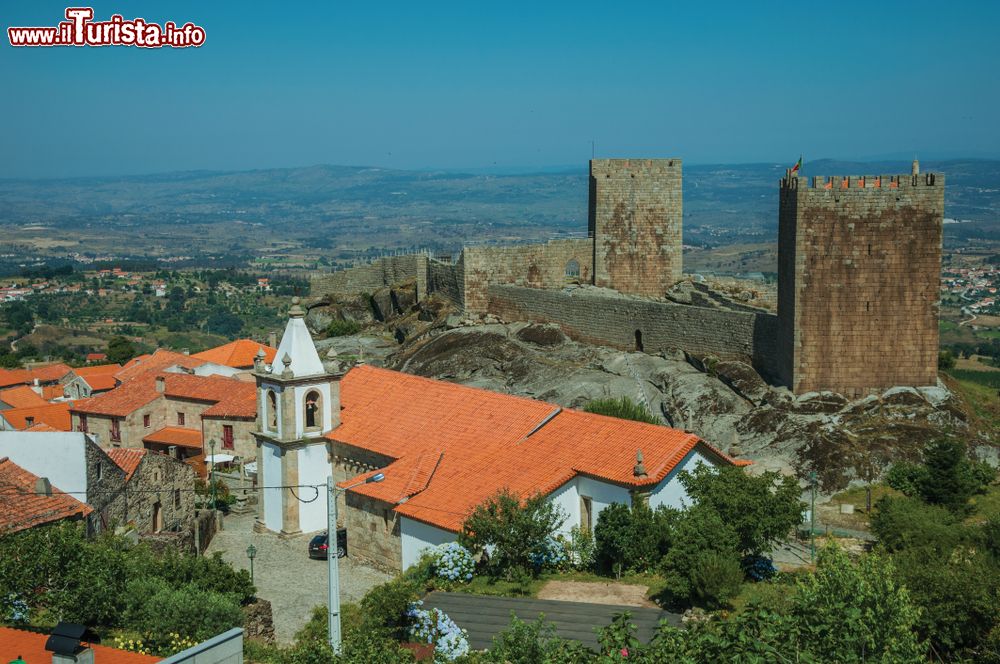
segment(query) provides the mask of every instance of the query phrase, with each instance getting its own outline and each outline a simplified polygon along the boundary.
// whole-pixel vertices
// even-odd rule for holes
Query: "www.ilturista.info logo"
[[[126,20],[119,14],[112,15],[108,21],[93,22],[94,10],[89,7],[70,7],[65,10],[66,21],[62,21],[55,27],[11,27],[7,29],[10,45],[17,47],[93,46],[133,46],[145,48],[171,47],[175,48],[198,47],[204,44],[206,37],[205,29],[189,22],[179,27],[172,21],[161,25],[148,22],[142,18]]]

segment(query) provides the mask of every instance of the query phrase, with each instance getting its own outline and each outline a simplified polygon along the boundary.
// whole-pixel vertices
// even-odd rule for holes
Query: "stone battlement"
[[[793,175],[784,177],[780,181],[780,189],[783,191],[803,189],[819,191],[833,191],[867,189],[891,189],[924,187],[939,188],[944,189],[944,175],[936,173],[925,173],[913,175],[876,175],[854,176],[814,176],[810,178],[800,178]],[[804,187],[799,181],[805,180]]]
[[[666,173],[674,171],[680,172],[682,164],[681,158],[673,158],[640,159],[632,158],[617,158],[615,159],[595,159],[590,161],[590,172],[592,177],[604,176],[605,178],[630,176],[634,177],[640,174],[647,174]]]

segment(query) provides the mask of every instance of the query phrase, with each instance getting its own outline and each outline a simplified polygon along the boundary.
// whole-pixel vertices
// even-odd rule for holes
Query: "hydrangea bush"
[[[410,637],[416,641],[435,645],[435,661],[453,661],[469,653],[468,635],[466,631],[459,628],[449,616],[438,608],[422,609],[423,600],[418,600],[410,605],[407,615],[411,619]]]
[[[471,553],[464,547],[456,542],[451,542],[436,546],[432,553],[434,575],[440,578],[455,582],[464,583],[472,580],[476,563]]]
[[[566,561],[566,552],[563,544],[552,537],[548,537],[542,541],[537,545],[532,553],[532,562],[536,569],[556,568]]]

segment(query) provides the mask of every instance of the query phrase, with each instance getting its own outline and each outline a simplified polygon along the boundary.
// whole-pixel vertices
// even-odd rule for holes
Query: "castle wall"
[[[944,201],[944,177],[939,174],[918,175],[815,178],[811,182],[793,176],[782,180],[780,190],[779,233],[779,338],[781,379],[797,393],[831,389],[852,397],[900,385],[934,385],[937,379],[939,282]]]
[[[589,232],[594,241],[593,246],[594,285],[615,289],[624,293],[659,297],[682,276],[682,172],[680,159],[602,159],[590,161]]]
[[[652,353],[670,350],[680,350],[693,353],[750,359],[759,372],[769,375],[775,373],[771,362],[774,355],[778,320],[772,314],[727,311],[665,302],[574,292],[544,290],[504,285],[489,286],[489,310],[503,319],[558,323],[570,337],[582,342],[615,347],[627,350],[637,350],[637,337],[643,350]]]
[[[593,274],[592,251],[593,242],[589,239],[570,239],[566,240],[553,240],[545,243],[505,246],[484,246],[468,247],[463,251],[464,273],[464,298],[466,310],[477,313],[486,311],[488,303],[488,287],[495,284],[510,284],[540,289],[560,289],[569,282],[590,283]],[[567,277],[567,267],[571,260],[575,260],[580,274],[576,277]]]
[[[428,292],[434,292],[439,293],[457,304],[462,304],[464,300],[464,262],[461,258],[458,263],[452,264],[439,262],[434,260],[428,262]]]
[[[425,293],[420,288],[422,282],[427,289],[427,257],[420,254],[409,254],[401,256],[384,257],[369,264],[328,273],[314,274],[311,278],[311,291],[313,295],[320,296],[331,294],[338,295],[352,295],[363,292],[370,293],[380,288],[410,281],[417,281],[418,299],[422,299]]]

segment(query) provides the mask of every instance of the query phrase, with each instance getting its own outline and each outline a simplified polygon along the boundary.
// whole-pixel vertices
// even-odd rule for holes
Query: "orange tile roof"
[[[142,439],[144,443],[150,443],[164,445],[173,445],[190,448],[203,449],[203,436],[200,430],[181,427],[169,426],[161,429],[146,436]]]
[[[55,385],[51,385],[41,386],[42,394],[42,398],[47,401],[51,401],[65,396],[63,385],[57,384]]]
[[[87,362],[101,361],[107,359],[107,355],[104,353],[88,353],[85,358]]]
[[[62,362],[48,365],[36,367],[29,369],[16,369],[10,370],[0,369],[0,388],[21,384],[32,384],[36,379],[41,383],[49,383],[58,381],[73,369]]]
[[[21,385],[16,387],[0,390],[0,401],[6,404],[12,408],[20,408],[47,405],[48,402],[40,396],[30,387],[26,385]]]
[[[81,380],[85,381],[89,386],[92,392],[104,392],[115,388],[119,384],[114,375],[108,374],[97,374],[81,377]]]
[[[105,450],[108,457],[126,473],[126,482],[130,479],[147,453],[147,450],[143,448],[113,448]]]
[[[24,430],[29,427],[28,418],[32,419],[34,424],[45,423],[60,431],[71,431],[71,422],[70,409],[73,402],[64,402],[40,406],[8,409],[0,412],[0,416],[4,419],[13,427],[18,430]]]
[[[730,458],[693,435],[671,428],[581,412],[546,403],[361,365],[350,371],[342,380],[342,424],[328,438],[397,459],[383,470],[386,480],[352,489],[359,493],[395,504],[398,513],[455,532],[473,507],[505,487],[524,497],[535,492],[549,493],[579,474],[629,488],[659,484],[694,448],[721,463],[732,463]],[[647,476],[639,479],[633,473],[638,448],[643,451]]]
[[[25,431],[30,432],[59,432],[60,430],[53,427],[43,422],[34,425],[26,429]]]
[[[89,506],[53,487],[51,496],[36,494],[36,484],[38,477],[10,461],[6,456],[0,459],[0,495],[4,496],[0,503],[0,533],[8,533],[23,530],[39,525],[77,516],[85,516],[93,510]],[[0,646],[4,642],[0,638]]]
[[[45,650],[45,644],[48,638],[48,634],[41,634],[5,627],[0,627],[0,661],[10,661],[18,657],[30,664],[44,664],[52,660],[52,653]],[[94,652],[94,659],[97,664],[153,664],[162,660],[157,657],[135,653],[100,645],[89,645]]]
[[[135,358],[129,362],[119,371],[115,375],[122,383],[142,375],[154,371],[158,372],[171,366],[178,365],[185,368],[195,368],[205,363],[204,361],[184,354],[158,348],[152,355],[146,355]]]
[[[265,344],[248,339],[241,339],[192,355],[202,360],[235,368],[253,368],[254,360],[259,349],[263,348],[265,352],[265,362],[272,363],[278,350]]]
[[[227,377],[213,376],[198,376],[179,374],[167,374],[165,394],[170,397],[215,403],[203,412],[201,416],[220,418],[231,417],[256,418],[257,397],[256,384]]]

